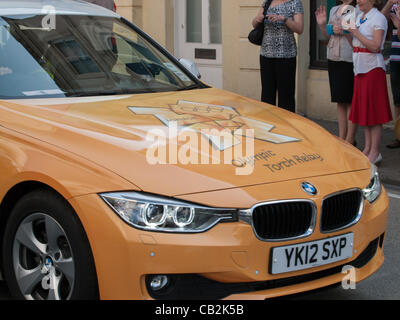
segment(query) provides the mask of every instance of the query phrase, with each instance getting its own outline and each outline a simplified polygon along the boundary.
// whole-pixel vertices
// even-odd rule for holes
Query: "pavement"
[[[400,148],[396,149],[390,149],[385,146],[391,143],[395,138],[394,132],[392,127],[388,126],[384,126],[382,137],[381,148],[381,152],[383,159],[379,167],[379,171],[381,179],[384,184],[396,186],[400,186]],[[309,118],[327,130],[334,135],[338,135],[338,126],[337,121],[318,120]],[[357,146],[361,151],[364,146],[364,131],[362,127],[360,127],[356,136]]]

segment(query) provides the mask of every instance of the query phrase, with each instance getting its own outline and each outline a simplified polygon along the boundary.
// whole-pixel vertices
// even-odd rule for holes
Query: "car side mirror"
[[[201,79],[201,75],[195,63],[194,62],[184,58],[180,58],[179,61],[182,65],[196,77],[199,79]]]

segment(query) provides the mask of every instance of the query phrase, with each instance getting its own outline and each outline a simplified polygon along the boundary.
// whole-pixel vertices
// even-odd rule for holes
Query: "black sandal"
[[[387,148],[392,149],[400,148],[400,140],[396,140],[398,139],[394,140],[393,142],[386,146]]]

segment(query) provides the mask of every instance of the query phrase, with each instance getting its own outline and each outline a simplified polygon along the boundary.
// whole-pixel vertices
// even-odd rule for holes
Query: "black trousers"
[[[394,102],[395,106],[400,106],[400,62],[395,61],[391,61],[390,64],[391,84]]]
[[[296,108],[295,103],[295,94],[296,76],[297,58],[267,58],[261,55],[260,56],[261,75],[262,93],[261,101],[274,105],[276,105],[277,92],[278,94],[278,106],[294,113]]]

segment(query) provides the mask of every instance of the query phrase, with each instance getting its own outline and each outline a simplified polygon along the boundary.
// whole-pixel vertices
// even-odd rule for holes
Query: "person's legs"
[[[297,62],[297,58],[291,58],[287,59],[276,59],[278,60],[276,73],[277,77],[278,103],[278,106],[289,111],[294,112],[296,111],[295,100],[296,74]]]
[[[343,103],[338,103],[337,106],[338,123],[339,129],[339,137],[342,139],[346,139],[347,135],[348,127],[348,117],[347,104]]]
[[[275,59],[270,59],[260,55],[261,82],[262,88],[261,101],[274,105],[276,105],[276,95],[277,87],[275,69],[275,64],[276,66]]]
[[[394,109],[395,113],[395,120],[397,120],[400,116],[400,105],[396,105]]]
[[[345,140],[351,144],[355,145],[355,137],[357,132],[358,126],[358,124],[353,123],[349,118],[350,113],[351,109],[351,104],[347,104],[346,106],[347,118],[346,117],[347,125],[347,132],[345,138]]]
[[[368,155],[370,162],[375,163],[380,153],[380,145],[382,133],[382,125],[378,125],[376,126],[370,127],[370,136],[371,142],[370,147],[370,151]]]
[[[392,149],[400,148],[400,140],[398,140],[397,138],[385,147]],[[400,106],[395,106],[394,111],[394,117],[395,121],[400,121],[399,116],[400,118]]]
[[[365,140],[365,146],[363,152],[365,156],[369,157],[369,156],[371,149],[371,127],[366,126],[365,128],[364,126]]]
[[[339,137],[353,144],[355,143],[354,139],[357,126],[352,127],[353,123],[349,119],[351,104],[354,93],[354,74],[353,70],[354,68],[353,63],[345,62],[340,62],[328,60],[328,73],[331,97],[331,101],[337,103],[337,113],[339,133]],[[351,126],[352,130],[348,131]]]

